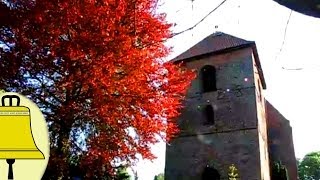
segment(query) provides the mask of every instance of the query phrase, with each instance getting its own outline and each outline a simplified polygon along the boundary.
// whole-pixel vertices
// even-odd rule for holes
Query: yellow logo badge
[[[40,180],[44,173],[48,163],[50,151],[48,130],[46,122],[39,108],[31,101],[27,98],[16,93],[2,93],[0,96],[1,101],[0,112],[0,179],[31,180]]]

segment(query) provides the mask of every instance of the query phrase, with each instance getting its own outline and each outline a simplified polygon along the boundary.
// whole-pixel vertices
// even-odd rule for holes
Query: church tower
[[[181,115],[179,117],[178,122],[181,133],[166,146],[165,180],[200,180],[205,176],[209,180],[214,180],[211,176],[220,177],[220,179],[228,180],[228,169],[233,163],[238,170],[240,179],[247,180],[270,180],[267,130],[265,110],[265,100],[261,92],[266,86],[259,59],[256,47],[255,42],[245,40],[217,31],[171,61],[176,62],[182,62],[188,68],[197,70],[198,77],[193,81],[189,89]]]

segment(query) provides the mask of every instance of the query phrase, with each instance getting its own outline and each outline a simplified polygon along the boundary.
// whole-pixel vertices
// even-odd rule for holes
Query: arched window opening
[[[220,180],[220,175],[218,171],[214,168],[210,167],[207,166],[207,168],[206,166],[202,174],[202,180]]]
[[[213,125],[215,121],[214,116],[214,110],[212,106],[211,105],[207,105],[204,110],[205,115],[206,119],[205,125]]]
[[[203,92],[217,91],[216,82],[216,68],[214,66],[206,65],[201,70],[202,88]]]

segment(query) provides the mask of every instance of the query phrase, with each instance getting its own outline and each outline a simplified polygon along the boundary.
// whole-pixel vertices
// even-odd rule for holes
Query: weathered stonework
[[[254,130],[240,130],[221,133],[209,134],[201,134],[193,136],[180,137],[175,139],[167,149],[167,154],[166,159],[170,161],[166,163],[166,180],[196,180],[201,178],[202,172],[206,165],[213,165],[218,170],[221,175],[221,179],[227,179],[227,174],[228,166],[235,164],[241,174],[241,177],[246,177],[253,180],[258,178],[260,175],[260,167],[259,156],[258,135],[257,131],[253,129]],[[247,168],[249,166],[252,168]]]
[[[283,165],[285,165],[287,169],[290,180],[297,180],[297,167],[295,153],[293,145],[292,133],[292,129],[289,122],[271,103],[267,101],[266,105],[268,122],[268,130],[270,158],[270,162],[277,161],[281,161]]]
[[[228,166],[235,164],[239,171],[243,179],[259,180],[263,173],[261,169],[268,170],[268,165],[264,163],[267,167],[262,168],[260,158],[268,155],[261,156],[260,154],[265,152],[260,152],[260,144],[265,147],[266,130],[260,132],[256,96],[253,55],[250,48],[246,48],[224,54],[208,57],[187,63],[185,64],[188,68],[200,70],[204,65],[212,65],[216,67],[216,76],[218,91],[201,93],[201,79],[198,78],[194,80],[188,94],[188,98],[185,103],[185,107],[178,121],[182,132],[179,137],[172,141],[170,146],[167,147],[166,178],[168,180],[188,179],[193,180],[200,179],[202,171],[206,165],[213,165],[220,173],[222,179],[227,179],[227,174]],[[204,124],[205,120],[203,109],[206,104],[210,104],[214,107],[215,115],[215,122],[212,126]]]
[[[238,170],[240,175],[240,179],[247,180],[270,180],[269,153],[268,127],[267,118],[266,105],[262,90],[266,88],[256,49],[254,44],[225,34],[220,35],[213,35],[203,41],[209,41],[195,46],[185,53],[179,56],[186,58],[184,65],[190,69],[194,69],[198,72],[198,76],[193,81],[188,91],[183,110],[178,120],[178,122],[181,132],[167,147],[166,153],[165,180],[200,180],[203,169],[208,165],[214,167],[220,174],[222,179],[227,179],[227,173],[229,165],[234,164]],[[201,69],[207,65],[214,66],[216,70],[216,91],[204,92],[202,88],[203,83]],[[206,124],[206,115],[204,112],[205,105],[211,105],[214,110],[214,124]],[[209,52],[210,48],[204,48],[205,45],[216,48],[219,52]],[[201,48],[205,49],[206,53],[201,53]],[[276,150],[272,155],[280,153]],[[291,133],[287,128],[286,132]]]

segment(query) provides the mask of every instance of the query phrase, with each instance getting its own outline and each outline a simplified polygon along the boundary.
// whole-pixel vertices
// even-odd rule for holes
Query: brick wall
[[[227,174],[228,166],[234,164],[238,168],[241,179],[252,180],[260,179],[260,170],[259,153],[258,132],[255,130],[242,130],[225,133],[221,133],[202,135],[201,134],[194,136],[176,138],[171,144],[171,146],[167,146],[166,158],[165,177],[166,180],[199,180],[202,172],[206,165],[212,166],[218,170],[222,178],[223,179],[227,179]]]
[[[194,80],[189,90],[183,111],[178,121],[181,131],[180,135],[167,146],[166,155],[165,180],[177,180],[181,179],[186,180],[195,180],[199,179],[203,169],[207,165],[213,165],[220,173],[224,180],[227,178],[228,165],[235,164],[239,171],[241,179],[250,180],[260,180],[262,171],[260,160],[260,147],[259,138],[264,137],[259,133],[255,82],[251,47],[223,54],[203,58],[185,63],[189,69],[195,69],[199,72],[202,67],[206,65],[212,65],[216,67],[217,78],[217,91],[204,93],[201,92],[201,81],[199,77]],[[214,107],[215,113],[215,125],[204,125],[205,119],[203,108],[206,104],[210,104]]]
[[[287,167],[288,172],[290,180],[297,180],[297,167],[295,153],[293,144],[292,133],[292,129],[288,120],[269,102],[267,100],[266,102],[267,117],[268,127],[269,149],[271,162],[279,160]]]

